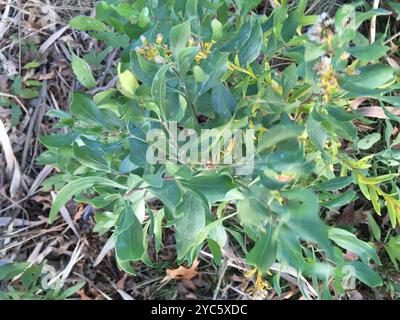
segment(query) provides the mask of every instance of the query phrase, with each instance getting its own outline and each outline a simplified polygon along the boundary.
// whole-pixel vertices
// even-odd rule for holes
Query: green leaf
[[[73,149],[75,158],[82,164],[86,166],[95,170],[104,171],[109,171],[110,169],[106,159],[105,158],[105,152],[98,148],[94,149],[95,148],[89,148],[85,146],[79,146],[76,144],[74,144]]]
[[[79,135],[78,133],[74,132],[69,132],[71,133],[63,134],[54,134],[40,137],[40,142],[46,146],[49,147],[58,148],[71,145]]]
[[[387,210],[389,215],[390,221],[393,229],[394,228],[396,227],[396,219],[397,221],[396,214],[396,210],[394,205],[392,201],[386,201]]]
[[[282,39],[286,42],[288,41],[294,36],[299,23],[300,14],[296,11],[292,11],[288,16],[288,18],[284,21],[281,33]]]
[[[197,82],[204,82],[208,80],[209,78],[209,76],[202,70],[200,66],[195,65],[193,68],[193,74],[196,81]]]
[[[153,97],[155,102],[166,117],[165,107],[166,89],[166,78],[165,76],[170,67],[169,65],[166,65],[159,69],[159,70],[156,74],[153,80],[151,88],[151,93]]]
[[[95,19],[96,18],[85,16],[77,16],[70,20],[69,24],[72,28],[84,31],[107,31],[108,29],[106,25],[100,21]]]
[[[129,138],[129,147],[130,148],[129,159],[132,163],[140,167],[144,168],[146,165],[146,153],[148,148],[148,144],[144,141],[143,142],[143,137],[135,138],[137,137],[133,138]]]
[[[194,177],[189,180],[179,180],[179,183],[195,192],[202,194],[211,203],[224,200],[227,192],[235,187],[233,183],[231,178],[225,175],[209,174],[211,175],[199,175]]]
[[[331,116],[335,119],[341,121],[351,121],[357,119],[361,117],[359,114],[351,112],[348,112],[342,109],[342,107],[334,105],[330,105],[326,107],[326,108],[330,116]]]
[[[375,188],[374,186],[368,185],[369,192],[374,209],[376,212],[376,213],[380,215],[381,213],[381,209],[379,201],[379,197]]]
[[[58,297],[59,300],[64,300],[71,296],[75,294],[82,288],[86,285],[86,282],[84,281],[80,281],[71,287],[65,289]]]
[[[216,19],[213,19],[211,23],[212,33],[212,40],[214,41],[218,41],[223,37],[222,26],[221,22]]]
[[[172,51],[175,57],[178,57],[180,52],[186,45],[191,34],[191,26],[189,21],[186,21],[182,23],[171,28],[171,29],[169,33],[169,39],[171,51]]]
[[[240,220],[243,225],[252,229],[258,229],[264,227],[269,218],[267,209],[257,201],[253,199],[245,199],[238,202],[238,215]]]
[[[307,133],[312,143],[319,151],[323,151],[324,149],[327,138],[327,134],[324,129],[320,122],[318,122],[314,119],[312,115],[311,115],[307,118],[306,125]]]
[[[25,89],[21,89],[19,93],[19,96],[24,99],[32,99],[39,96],[39,91],[35,89],[23,88]]]
[[[399,270],[397,261],[400,261],[400,236],[391,236],[389,239],[389,240],[385,246],[384,247],[388,255],[396,269],[397,270]]]
[[[261,173],[260,176],[260,180],[264,187],[268,189],[269,190],[277,190],[281,189],[287,185],[286,183],[280,182],[274,178],[268,177],[263,173]]]
[[[373,133],[366,136],[357,142],[357,147],[362,150],[367,150],[369,149],[375,144],[381,140],[381,134],[379,133]]]
[[[156,253],[158,253],[160,249],[161,249],[163,245],[162,240],[163,232],[163,225],[162,225],[164,217],[165,217],[165,213],[164,209],[160,209],[154,219],[154,231],[155,241]]]
[[[288,204],[286,208],[287,219],[286,222],[286,226],[303,239],[314,242],[329,254],[332,255],[332,249],[331,244],[328,238],[328,228],[320,219],[318,213],[318,199],[312,191],[305,189],[301,190],[292,190],[284,192],[283,194],[288,200]]]
[[[310,62],[315,60],[325,54],[326,52],[323,46],[312,43],[307,42],[305,45],[304,57],[304,61],[306,62]]]
[[[204,204],[198,196],[191,192],[187,192],[184,196],[182,201],[176,209],[177,213],[181,218],[175,220],[177,257],[178,260],[182,260],[196,243],[197,234],[205,227],[205,209]]]
[[[297,82],[298,78],[297,72],[297,68],[295,64],[291,64],[290,66],[286,68],[283,72],[282,84],[283,88],[283,94],[282,92],[283,97],[287,97],[292,89],[294,88]]]
[[[53,202],[49,216],[49,220],[48,221],[50,224],[54,222],[55,218],[61,207],[65,205],[71,198],[79,193],[92,187],[96,184],[120,189],[126,189],[126,187],[107,178],[101,177],[85,177],[72,181],[63,187],[58,193],[56,197]]]
[[[380,260],[374,248],[373,248],[367,243],[363,241],[358,239],[355,235],[343,229],[330,227],[329,230],[329,238],[341,247],[354,253],[358,255],[364,263],[368,263],[371,258],[377,265],[381,265]]]
[[[95,125],[104,125],[104,118],[102,113],[98,107],[95,104],[88,96],[84,94],[79,92],[75,92],[72,97],[71,108],[71,112],[80,120]]]
[[[122,215],[121,221],[117,227],[117,234],[116,241],[115,245],[116,255],[119,260],[126,261],[132,261],[139,260],[142,256],[144,252],[143,239],[144,236],[142,226],[132,209],[127,202],[125,205],[125,210],[121,213]]]
[[[361,46],[351,47],[346,50],[347,51],[352,55],[362,60],[368,61],[380,59],[382,57],[386,55],[386,53],[391,49],[388,47],[383,45],[378,42],[375,42],[374,44],[367,46]]]
[[[148,7],[144,7],[141,11],[139,15],[138,21],[141,28],[145,28],[150,22],[149,14],[149,10]]]
[[[277,243],[273,238],[271,228],[268,228],[267,232],[262,234],[252,249],[248,253],[246,256],[246,259],[248,263],[253,265],[262,272],[267,272],[276,259],[277,249]]]
[[[351,190],[347,191],[333,196],[333,198],[327,201],[324,201],[320,203],[322,206],[334,209],[337,209],[357,199],[357,193]]]
[[[199,0],[186,0],[185,15],[186,19],[189,20],[194,33],[199,34],[201,33],[201,24],[199,12]]]
[[[146,60],[138,53],[134,50],[133,51],[132,49],[130,58],[131,66],[132,70],[135,76],[145,85],[149,87],[152,85],[154,77],[158,70],[158,67],[153,63],[151,63]]]
[[[245,43],[246,43],[250,36],[252,29],[252,25],[249,21],[247,22],[241,26],[237,34],[232,38],[227,41],[220,49],[221,53],[222,52],[230,53],[237,50]]]
[[[275,126],[274,126],[265,133],[263,138],[258,147],[258,152],[262,152],[271,147],[281,142],[290,139],[297,138],[304,132],[304,127],[300,125],[296,124],[280,124]]]
[[[392,9],[396,12],[397,16],[396,21],[399,21],[400,19],[400,3],[392,1],[388,1],[389,4]]]
[[[220,83],[213,87],[211,96],[214,109],[217,113],[219,115],[224,119],[228,119],[232,117],[232,115],[236,108],[236,100],[228,88],[227,88],[222,84]]]
[[[337,177],[326,181],[317,185],[317,189],[323,191],[336,191],[340,189],[344,188],[353,182],[353,178],[350,176],[347,176],[343,177]]]
[[[370,227],[375,239],[379,242],[381,239],[381,231],[379,226],[373,217],[370,212],[367,212],[367,216],[369,224]]]
[[[176,181],[170,180],[166,180],[168,181],[164,181],[163,186],[159,188],[149,187],[148,190],[162,201],[167,209],[173,214],[176,215],[176,208],[177,206],[180,202],[182,198],[182,192],[179,187],[179,186]]]
[[[258,56],[260,52],[263,42],[263,33],[260,24],[258,20],[252,20],[251,25],[251,30],[250,35],[248,39],[242,46],[239,50],[238,56],[239,60],[241,66],[246,66],[255,60]]]
[[[0,279],[1,281],[10,280],[21,273],[23,273],[29,266],[29,262],[22,262],[20,263],[8,263],[1,265],[0,266]]]
[[[355,277],[359,280],[365,284],[370,287],[376,287],[380,286],[384,283],[378,273],[373,270],[367,265],[359,261],[354,261],[349,263],[351,266],[355,268]]]
[[[40,66],[40,63],[35,60],[34,60],[32,61],[31,61],[27,63],[23,66],[23,69],[34,69]]]
[[[128,69],[122,72],[121,71],[119,66],[118,71],[119,83],[120,89],[119,89],[122,94],[129,98],[133,99],[134,97],[134,91],[137,89],[139,85],[135,77],[132,72]]]
[[[243,3],[241,12],[241,16],[243,17],[248,13],[259,5],[261,1],[259,0],[247,0],[242,2]]]
[[[393,79],[394,70],[390,66],[383,64],[372,64],[374,65],[369,65],[362,67],[358,69],[359,74],[355,75],[347,76],[342,77],[341,79],[345,84],[349,84],[356,87],[364,89],[375,89],[385,84]]]
[[[372,9],[366,12],[356,14],[356,22],[355,27],[357,28],[361,27],[360,26],[364,21],[369,19],[373,17],[373,16],[390,15],[391,15],[391,12],[382,8],[378,8],[376,9]]]
[[[210,238],[207,239],[208,246],[210,250],[213,257],[214,262],[218,265],[216,266],[221,266],[222,257],[223,257],[221,248],[217,242]]]
[[[78,80],[83,86],[89,89],[96,87],[96,82],[93,76],[90,68],[87,62],[76,55],[72,53],[72,69]]]

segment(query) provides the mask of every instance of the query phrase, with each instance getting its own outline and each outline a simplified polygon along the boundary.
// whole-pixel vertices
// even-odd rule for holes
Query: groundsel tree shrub
[[[395,182],[397,161],[382,160],[383,155],[367,151],[377,137],[362,138],[355,123],[368,123],[367,119],[351,107],[351,102],[358,97],[366,97],[382,108],[390,121],[400,120],[385,106],[400,107],[400,101],[393,93],[399,89],[398,71],[383,62],[391,49],[385,42],[389,35],[378,33],[374,44],[358,30],[374,16],[390,16],[392,11],[371,8],[363,1],[341,6],[334,17],[305,15],[306,0],[290,6],[283,1],[270,15],[258,14],[256,9],[260,1],[158,0],[116,1],[98,1],[95,17],[75,17],[69,25],[106,44],[104,51],[80,56],[73,52],[72,65],[82,90],[71,93],[70,113],[51,111],[47,116],[59,118],[59,125],[67,133],[42,136],[41,141],[48,149],[39,159],[40,163],[56,165],[61,171],[46,181],[46,187],[59,190],[50,212],[50,222],[54,221],[61,207],[71,199],[95,208],[95,232],[112,234],[107,245],[114,248],[118,267],[133,275],[135,262],[140,261],[150,266],[157,264],[157,254],[148,255],[149,242],[157,252],[163,248],[163,229],[173,229],[178,263],[191,265],[203,247],[210,251],[216,264],[220,265],[228,241],[239,242],[246,260],[258,275],[258,286],[274,264],[273,286],[280,293],[280,274],[290,268],[301,278],[310,278],[315,290],[307,290],[299,283],[300,290],[308,298],[326,298],[343,293],[355,279],[370,287],[380,286],[384,283],[376,269],[382,264],[373,245],[357,238],[352,229],[331,225],[328,213],[338,213],[342,207],[364,196],[378,214],[389,215],[393,229],[400,221],[400,203]],[[118,50],[117,84],[103,90],[96,90],[96,66],[113,50]],[[359,257],[353,261],[344,257],[347,250]],[[384,172],[377,169],[379,160],[387,162]]]

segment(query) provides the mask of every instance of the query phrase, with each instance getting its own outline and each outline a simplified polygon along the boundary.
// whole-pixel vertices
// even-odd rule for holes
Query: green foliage
[[[50,272],[47,264],[43,263],[30,266],[28,262],[24,262],[20,263],[6,263],[0,266],[0,281],[10,281],[5,291],[0,290],[0,300],[63,300],[68,298],[73,295],[84,286],[85,282],[80,282],[70,287],[65,287],[60,277],[55,281],[50,281],[57,275],[52,275]]]
[[[337,12],[333,25],[304,14],[305,1],[292,9],[284,2],[269,16],[249,12],[258,6],[257,1],[222,1],[171,1],[100,1],[95,19],[74,18],[71,27],[86,31],[109,47],[120,48],[119,85],[91,97],[79,91],[72,94],[70,115],[56,115],[69,130],[68,134],[42,137],[42,141],[50,150],[39,158],[42,163],[55,163],[62,172],[54,185],[62,186],[51,209],[50,220],[54,221],[61,206],[74,196],[79,202],[96,203],[96,231],[112,231],[119,268],[134,274],[133,262],[140,260],[149,265],[153,263],[147,253],[148,241],[154,241],[157,249],[161,248],[163,227],[175,230],[177,261],[192,263],[203,246],[208,245],[218,265],[228,238],[242,239],[245,235],[249,242],[240,241],[249,263],[265,274],[275,261],[292,267],[300,274],[312,278],[318,292],[318,283],[322,282],[325,288],[332,282],[338,292],[342,292],[343,267],[354,267],[356,278],[372,288],[383,284],[375,268],[381,264],[374,247],[345,229],[328,225],[326,212],[335,211],[363,196],[371,201],[376,212],[380,215],[385,201],[394,228],[400,221],[400,205],[395,186],[397,160],[383,170],[376,169],[387,153],[371,153],[366,158],[363,152],[374,149],[382,134],[378,132],[362,137],[354,124],[354,120],[369,123],[363,116],[348,108],[352,98],[367,97],[384,106],[388,103],[400,108],[399,100],[392,93],[399,88],[399,72],[379,60],[390,50],[384,43],[384,34],[372,46],[358,30],[362,22],[376,15],[391,14],[385,10],[360,11],[360,4],[344,5]],[[146,151],[150,144],[145,138],[150,129],[156,128],[168,133],[167,121],[176,120],[180,126],[199,132],[204,128],[214,128],[220,133],[225,129],[255,129],[255,168],[248,176],[238,176],[232,167],[201,163],[190,164],[170,162],[152,165],[146,161]],[[84,88],[96,86],[89,66],[82,58],[74,57],[74,72]],[[397,267],[398,257],[396,243],[392,240],[384,247]],[[373,217],[369,216],[374,237],[380,242],[381,233]],[[343,254],[346,250],[357,254],[359,261],[349,262]],[[169,152],[177,147],[169,140]],[[154,205],[154,196],[164,205]]]

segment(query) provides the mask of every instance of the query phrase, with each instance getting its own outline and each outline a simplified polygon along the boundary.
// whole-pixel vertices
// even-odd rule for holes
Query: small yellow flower
[[[250,290],[254,293],[263,292],[261,291],[271,290],[272,288],[268,282],[263,280],[263,275],[261,271],[256,268],[253,269],[245,273],[244,275],[246,278],[250,278],[257,273],[256,282],[255,280],[254,287]]]
[[[325,56],[322,57],[320,62],[316,65],[315,69],[317,73],[320,77],[320,84],[323,96],[323,99],[326,104],[329,100],[332,95],[338,88],[337,78],[332,64],[330,57]]]
[[[143,36],[141,36],[140,39],[143,45],[144,46],[138,47],[134,50],[140,54],[147,60],[152,60],[156,57],[159,56],[159,52],[157,48],[152,44],[149,43],[147,39]],[[157,39],[158,42],[159,39]],[[156,37],[159,38],[158,36]]]
[[[345,52],[342,53],[340,57],[340,60],[343,61],[347,60],[350,56],[350,55],[349,53],[345,51]]]
[[[249,123],[249,127],[250,129],[254,129],[254,124],[252,120],[250,118]]]
[[[209,54],[211,50],[211,48],[214,43],[213,41],[209,42],[204,42],[199,41],[200,49],[200,50],[196,55],[194,59],[195,59],[196,63],[200,63],[200,61],[208,57]]]
[[[156,44],[159,45],[161,45],[163,41],[163,35],[159,33],[160,34],[157,34],[156,40]]]
[[[148,46],[149,44],[149,43],[145,36],[141,35],[140,38],[141,41],[144,46]]]

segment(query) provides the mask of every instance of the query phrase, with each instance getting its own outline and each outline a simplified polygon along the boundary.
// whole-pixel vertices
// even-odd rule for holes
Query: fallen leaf
[[[85,289],[81,289],[77,292],[80,296],[80,299],[83,300],[93,300],[93,299],[86,295],[85,291],[83,290]]]
[[[123,290],[125,286],[125,282],[127,278],[128,274],[126,273],[124,273],[123,277],[116,283],[116,287],[119,289]]]
[[[83,214],[84,210],[84,208],[85,208],[83,204],[79,203],[78,203],[76,207],[77,207],[78,210],[77,211],[74,215],[74,219],[73,219],[75,222],[79,220],[79,218],[80,220]]]
[[[167,273],[162,282],[166,282],[174,279],[177,280],[190,280],[194,277],[198,275],[199,273],[196,269],[200,261],[196,260],[195,260],[192,265],[189,269],[182,266],[176,269],[167,269],[166,272]]]
[[[354,261],[359,260],[359,259],[358,255],[348,250],[345,251],[347,252],[343,254],[343,258],[346,260],[350,261]]]
[[[368,98],[363,97],[359,97],[357,98],[356,98],[352,101],[350,105],[351,107],[351,109],[356,109],[364,102],[368,100]]]
[[[390,57],[386,57],[386,60],[391,67],[395,69],[399,69],[400,67],[399,63],[397,62],[396,61],[396,60]]]

